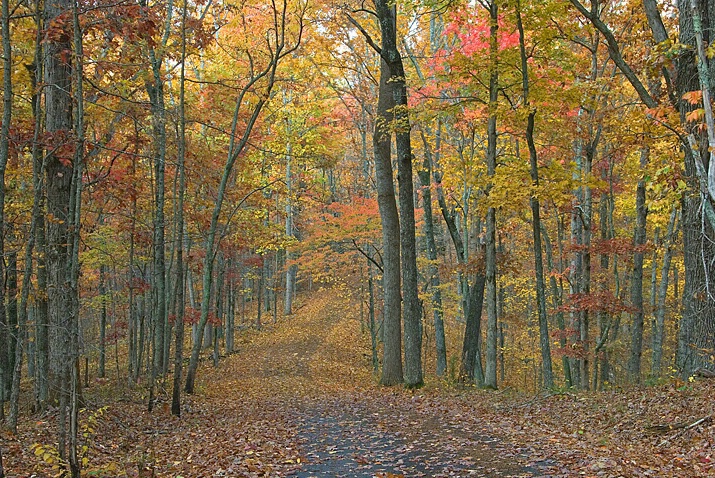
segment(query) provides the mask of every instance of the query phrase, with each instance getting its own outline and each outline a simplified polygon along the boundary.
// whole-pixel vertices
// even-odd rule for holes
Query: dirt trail
[[[437,409],[431,410],[419,406],[423,397],[418,392],[379,389],[369,371],[365,338],[361,336],[359,323],[352,318],[355,312],[343,307],[330,291],[316,296],[292,317],[253,338],[250,343],[245,343],[229,365],[234,376],[242,376],[240,387],[254,389],[254,396],[264,394],[263,405],[291,418],[293,431],[298,444],[300,467],[287,472],[291,476],[301,477],[446,476],[539,476],[536,471],[523,465],[517,450],[511,450],[474,430],[466,430],[458,420],[448,418]]]

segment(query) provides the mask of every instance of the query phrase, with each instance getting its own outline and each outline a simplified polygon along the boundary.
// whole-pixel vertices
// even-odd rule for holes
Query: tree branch
[[[355,248],[372,263],[378,268],[381,273],[384,272],[382,266],[377,262],[359,246],[355,240],[356,239],[351,239],[352,242]]]
[[[370,47],[377,53],[382,57],[382,50],[375,42],[370,35],[350,14],[346,12],[345,14],[349,21],[354,26],[362,33]]]

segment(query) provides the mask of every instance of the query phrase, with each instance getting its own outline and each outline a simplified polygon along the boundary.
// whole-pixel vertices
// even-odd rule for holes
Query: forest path
[[[526,467],[515,449],[488,437],[485,432],[464,424],[459,414],[451,414],[429,402],[419,392],[378,388],[370,372],[366,334],[361,334],[356,315],[334,291],[326,291],[315,295],[293,315],[241,344],[239,351],[215,372],[224,375],[208,381],[213,384],[225,382],[227,370],[236,382],[231,388],[260,401],[252,406],[276,412],[271,422],[291,421],[281,424],[281,428],[290,429],[296,442],[297,457],[283,462],[302,466],[280,471],[274,469],[270,476],[287,474],[298,477],[375,477],[518,476],[537,476],[535,470]],[[206,393],[217,398],[226,397],[226,387],[222,385],[215,388],[209,386]]]

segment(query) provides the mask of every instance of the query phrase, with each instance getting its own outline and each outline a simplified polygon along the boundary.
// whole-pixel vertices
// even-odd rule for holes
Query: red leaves
[[[475,10],[470,8],[468,11],[456,11],[445,29],[445,33],[457,36],[461,43],[461,48],[460,53],[465,56],[470,57],[478,53],[486,53],[489,48],[490,22],[482,10],[478,10],[476,15]],[[500,15],[498,21],[499,25],[497,42],[500,51],[518,46],[519,42],[519,35],[515,28],[510,27],[506,23],[503,15]]]
[[[599,312],[604,312],[613,315],[623,312],[633,313],[636,309],[628,305],[618,298],[614,296],[610,290],[602,290],[604,291],[593,292],[586,294],[581,293],[577,294],[571,294],[568,298],[566,304],[558,308],[557,311],[568,312],[574,312],[584,310],[590,313]]]

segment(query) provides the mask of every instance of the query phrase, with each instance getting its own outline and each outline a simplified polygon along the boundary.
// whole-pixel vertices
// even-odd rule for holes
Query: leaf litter
[[[367,337],[362,336],[353,310],[330,290],[312,295],[296,314],[260,331],[244,331],[236,353],[226,358],[217,368],[203,367],[196,395],[185,397],[181,419],[169,414],[170,390],[163,390],[153,413],[147,412],[141,386],[129,391],[123,384],[98,383],[84,391],[88,407],[81,415],[85,422],[97,408],[107,407],[93,430],[81,439],[87,459],[86,476],[157,477],[187,478],[192,477],[425,477],[475,476],[504,477],[651,477],[715,477],[715,405],[713,380],[669,384],[657,387],[593,393],[545,393],[532,398],[509,390],[495,393],[431,383],[417,391],[378,387],[370,371]],[[56,475],[56,470],[33,452],[33,444],[53,445],[52,411],[43,417],[25,415],[17,435],[1,434],[7,477],[47,477]]]

